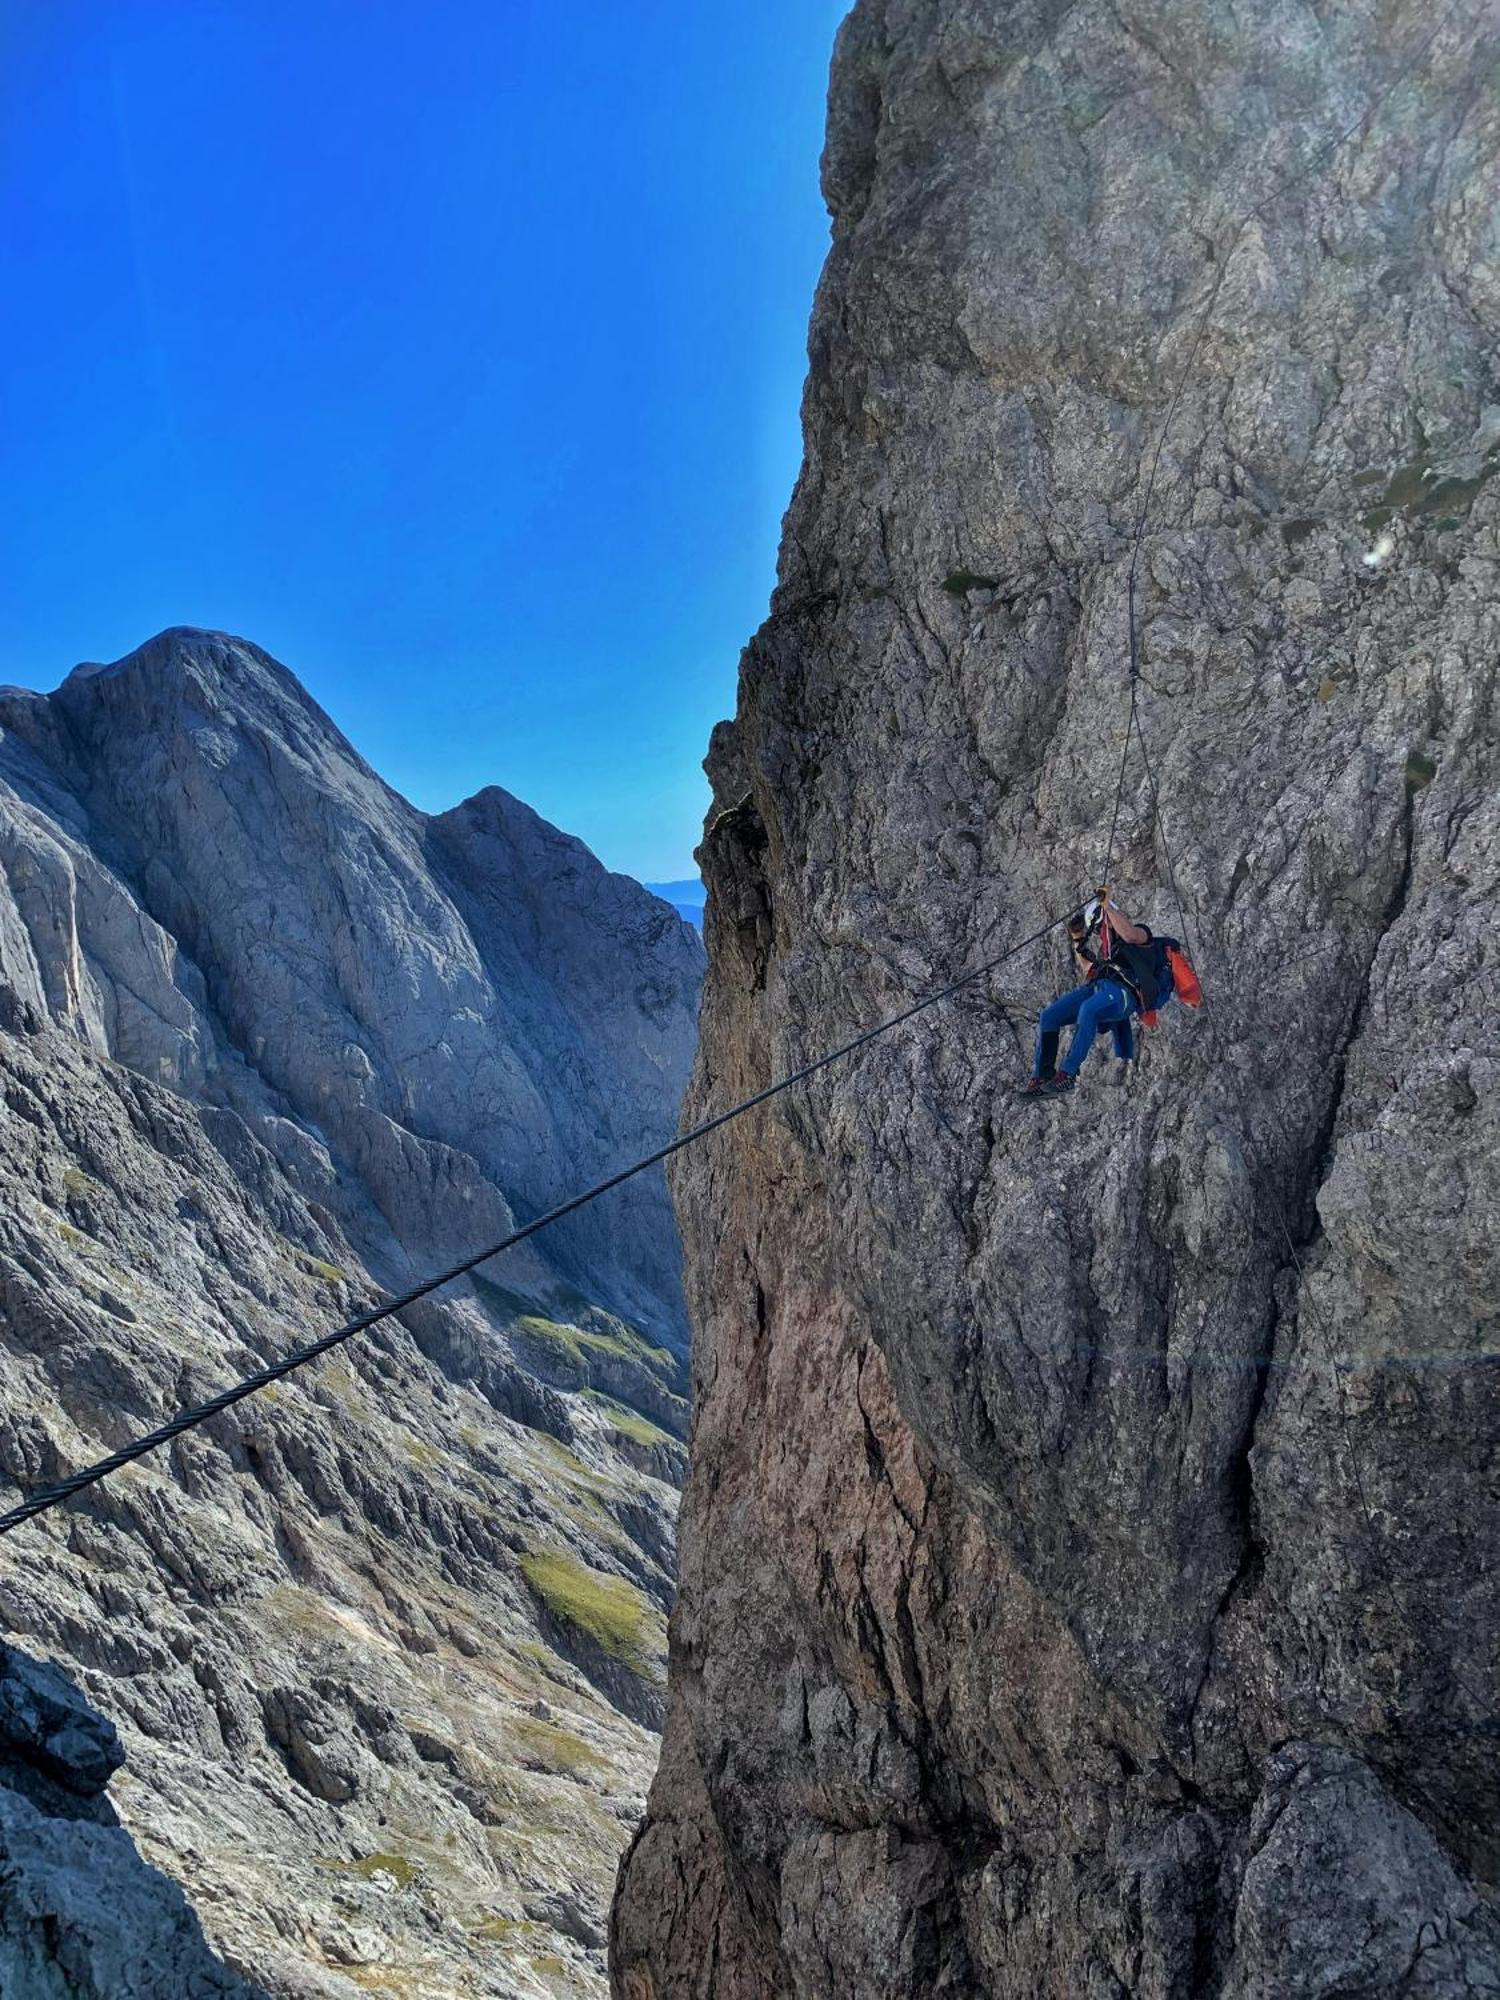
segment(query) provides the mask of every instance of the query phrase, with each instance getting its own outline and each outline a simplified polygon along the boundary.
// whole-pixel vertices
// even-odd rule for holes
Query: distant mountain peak
[[[498,787],[431,819],[382,782],[287,670],[248,640],[182,626],[42,693],[0,699],[0,1345],[0,1486],[9,1501],[374,1301],[477,1250],[672,1135],[692,1052],[703,950],[661,903]],[[382,1968],[430,1967],[434,1909],[452,1990],[529,1991],[539,1942],[583,1991],[602,1984],[605,1903],[659,1726],[675,1510],[689,1412],[678,1247],[659,1169],[247,1402],[103,1489],[101,1504],[11,1543],[29,1640],[79,1679],[119,1728],[134,1779],[129,1818],[203,1905],[209,1935],[285,1992],[324,1991],[319,1938],[377,1936]],[[67,1939],[69,1992],[117,1992],[121,1962],[97,1912],[125,1918],[142,1994],[242,1992],[192,1957],[196,1935],[119,1840],[105,1854],[63,1783],[66,1820],[39,1819],[0,1714],[0,1849],[21,1885],[0,1910],[0,1962],[54,1966],[27,1895]],[[0,1657],[0,1707],[20,1685],[34,1714],[35,1676]],[[420,1875],[420,1898],[386,1893]]]
[[[671,905],[680,917],[698,930],[702,930],[706,906],[706,888],[700,878],[692,877],[673,881],[647,883],[643,885],[650,893]]]

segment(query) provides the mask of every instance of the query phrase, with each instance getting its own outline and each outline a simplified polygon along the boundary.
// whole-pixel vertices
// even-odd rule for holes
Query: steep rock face
[[[1013,1102],[1040,1001],[1073,979],[1055,942],[724,1134],[680,1164],[698,1395],[662,1764],[616,1900],[612,1971],[625,2000],[687,1996],[1469,1994],[1499,1987],[1494,1698],[1500,1068],[1492,1050],[1497,971],[1500,334],[1500,27],[1491,8],[1091,5],[861,0],[838,43],[824,172],[835,237],[813,320],[805,453],[771,618],[744,655],[738,717],[715,736],[705,862],[710,966],[694,1112],[732,1101],[1062,912],[1100,876],[1127,717],[1126,577],[1158,439],[1180,378],[1140,545],[1141,726],[1162,797],[1158,824],[1138,743],[1126,763],[1114,876],[1121,904],[1176,932],[1169,847],[1212,999],[1210,1021],[1174,1010],[1128,1076],[1096,1057],[1074,1099],[1039,1111]]]
[[[61,1674],[0,1646],[0,1988],[9,2000],[139,2000],[139,1995],[172,1994],[187,2000],[258,2000],[257,1992],[214,1960],[179,1888],[142,1862],[108,1806],[104,1787],[124,1759],[114,1730],[80,1699]]]
[[[258,649],[214,634],[168,633],[112,667],[78,669],[52,697],[11,696],[1,714],[19,798],[50,806],[62,785],[108,875],[53,920],[89,923],[91,889],[102,904],[96,990],[56,996],[96,1043],[113,1026],[120,1060],[160,1081],[193,1090],[225,1047],[354,1165],[397,1239],[472,1246],[469,1208],[493,1185],[517,1208],[540,1209],[576,1190],[578,1172],[659,1144],[664,1104],[691,1048],[696,946],[660,904],[496,787],[430,821],[383,784],[285,670]],[[677,1270],[659,1179],[626,1187],[608,1211],[587,1211],[559,1226],[546,1254],[620,1307],[670,1329]],[[132,885],[131,913],[166,935],[174,955],[164,1015],[132,990],[111,925],[126,922],[111,875]],[[413,1143],[445,1151],[424,1199],[409,1170]],[[94,931],[39,954],[65,975],[76,951],[89,960]],[[42,966],[20,988],[41,998]]]
[[[671,1131],[691,1051],[701,948],[672,912],[499,791],[427,820],[380,782],[285,671],[245,641],[181,631],[45,696],[0,696],[0,1463],[9,1499],[98,1455],[533,1212]],[[655,1750],[685,1408],[675,1243],[661,1185],[626,1190],[585,1227],[540,1238],[0,1543],[0,1621],[61,1664],[118,1730],[128,1760],[110,1794],[143,1855],[187,1887],[226,1961],[275,1996],[549,1991],[556,1977],[601,1986],[605,1897]],[[44,1915],[48,1894],[18,1862],[15,1910]],[[166,1959],[141,1997],[182,1992]]]

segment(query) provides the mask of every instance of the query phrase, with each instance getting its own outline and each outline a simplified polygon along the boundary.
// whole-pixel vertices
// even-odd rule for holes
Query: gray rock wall
[[[663,1760],[614,1911],[614,1988],[627,2000],[688,1996],[1468,1994],[1496,1989],[1495,1361],[1500,1073],[1490,1048],[1497,990],[1500,331],[1500,20],[1492,8],[989,4],[989,0],[861,0],[839,37],[823,175],[835,233],[812,324],[803,472],[786,524],[774,610],[743,658],[738,717],[715,735],[705,865],[710,967],[694,1113],[730,1102],[1063,911],[1100,878],[1127,714],[1126,573],[1151,461],[1180,378],[1140,552],[1141,722],[1163,795],[1158,824],[1138,746],[1126,768],[1114,884],[1123,906],[1172,932],[1171,847],[1211,1000],[1212,1021],[1169,1012],[1131,1073],[1095,1057],[1075,1098],[1037,1110],[1014,1103],[1039,1003],[1073,979],[1055,943],[713,1141],[679,1166],[698,1393]],[[1263,198],[1345,130],[1311,179]]]
[[[499,791],[427,820],[380,783],[286,672],[245,641],[179,631],[46,697],[6,691],[0,711],[0,1506],[96,1457],[539,1209],[671,1131],[692,1045],[701,948],[672,912]],[[499,1261],[0,1543],[0,1630],[61,1665],[118,1732],[128,1761],[109,1789],[123,1828],[75,1830],[10,1802],[0,1947],[48,1999],[85,1974],[46,1950],[97,1860],[115,1941],[86,1974],[101,1992],[191,1992],[135,1966],[129,1846],[186,1887],[226,1964],[280,2000],[346,2000],[360,1992],[601,1990],[605,1900],[655,1753],[685,1406],[675,1241],[661,1186],[625,1191],[586,1226]],[[145,1891],[138,1924],[177,1925],[163,1887]]]
[[[0,1990],[8,2000],[265,2000],[263,1995],[224,1968],[211,1953],[179,1887],[143,1862],[108,1806],[104,1788],[124,1758],[114,1729],[84,1703],[62,1675],[13,1650],[0,1646]]]
[[[7,930],[15,942],[14,983],[120,1062],[193,1093],[213,1070],[217,1096],[259,1087],[352,1164],[392,1235],[422,1248],[473,1246],[470,1210],[494,1209],[492,1188],[529,1213],[576,1191],[578,1178],[659,1144],[673,1083],[690,1057],[699,957],[696,942],[663,906],[496,787],[431,821],[384,785],[286,671],[257,648],[218,634],[175,632],[110,667],[79,669],[49,698],[11,694],[0,709],[17,852]],[[606,1211],[570,1219],[548,1240],[547,1259],[623,1310],[673,1333],[677,1260],[659,1177],[624,1188]],[[433,1163],[413,1176],[413,1147]]]

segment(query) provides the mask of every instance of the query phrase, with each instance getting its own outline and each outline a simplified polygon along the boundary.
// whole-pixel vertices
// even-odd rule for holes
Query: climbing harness
[[[1109,922],[1106,888],[1101,888],[1097,897],[1068,920],[1068,933],[1074,952],[1087,963],[1086,981],[1112,980],[1126,988],[1138,1004],[1136,1018],[1147,1028],[1156,1026],[1161,1005],[1175,996],[1194,1008],[1201,1003],[1201,988],[1180,939],[1149,933],[1146,943],[1135,943],[1118,936]],[[1097,926],[1105,943],[1102,955],[1091,948],[1089,940]]]
[[[885,1020],[515,1230],[506,1237],[289,1354],[92,1465],[39,1491],[0,1517],[2,1535],[79,1494],[120,1469],[432,1293],[869,1044],[1000,967],[1068,921],[1060,915],[997,956],[968,971]],[[1255,218],[1367,126],[1421,60],[1456,13],[1460,0],[1451,0],[1413,54],[1360,115],[1241,217],[1223,254],[1159,431],[1134,530],[1127,581],[1129,707],[1100,882],[1111,882],[1131,737],[1139,743],[1150,797],[1153,831],[1161,842],[1185,940],[1188,935],[1186,912],[1161,812],[1159,791],[1139,713],[1140,653],[1136,582],[1146,525],[1164,447],[1239,239]],[[1343,1363],[1329,1346],[1337,1420],[1382,1587],[1402,1626],[1407,1618],[1381,1556],[1379,1537],[1348,1414]],[[1277,1206],[1275,1214],[1299,1280],[1299,1294],[1328,1341],[1329,1330],[1307,1286],[1305,1267],[1285,1217]],[[1186,958],[1170,956],[1173,989],[1191,1006],[1206,998]],[[1453,1679],[1484,1711],[1490,1704],[1450,1662]],[[1211,1041],[1221,1057],[1222,1043],[1214,1010],[1206,1005]],[[1074,1080],[1064,1071],[1041,1087],[1058,1091],[1072,1089]],[[1253,1154],[1257,1147],[1248,1126],[1243,1136]]]
[[[1123,985],[1134,996],[1142,1019],[1154,1014],[1163,997],[1165,965],[1158,967],[1155,941],[1140,945],[1114,935],[1105,956],[1097,961],[1091,977],[1095,979],[1112,979]]]

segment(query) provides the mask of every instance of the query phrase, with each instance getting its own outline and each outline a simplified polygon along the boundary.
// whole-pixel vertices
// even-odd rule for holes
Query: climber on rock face
[[[1107,888],[1101,890],[1096,904],[1071,916],[1067,925],[1074,962],[1085,983],[1048,1004],[1040,1016],[1033,1069],[1020,1094],[1031,1098],[1070,1092],[1100,1028],[1109,1027],[1118,1059],[1129,1062],[1134,1053],[1133,1018],[1140,1016],[1151,1025],[1158,1009],[1173,997],[1175,960],[1181,954],[1177,939],[1155,937],[1148,926],[1135,923],[1114,907]],[[1062,1029],[1071,1026],[1074,1030],[1067,1056],[1058,1064],[1058,1052]],[[1088,942],[1095,921],[1099,931],[1099,949]]]

